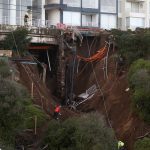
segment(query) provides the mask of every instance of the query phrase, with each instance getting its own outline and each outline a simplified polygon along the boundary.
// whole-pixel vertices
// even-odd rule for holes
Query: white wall
[[[82,7],[85,8],[94,8],[98,9],[98,0],[82,0]]]
[[[119,18],[122,18],[122,29],[125,30],[128,28],[132,29],[133,30],[137,27],[143,27],[141,26],[146,27],[150,27],[150,0],[141,1],[140,3],[130,2],[124,1],[126,0],[121,0],[122,2],[122,6],[121,13],[119,13]],[[135,19],[130,19],[133,18]],[[137,22],[134,21],[136,20]],[[144,18],[144,22],[143,20]]]
[[[56,9],[48,11],[48,21],[49,25],[57,25],[57,23],[60,23],[60,11]]]
[[[64,0],[64,2],[63,3],[68,5],[66,6],[75,7],[81,7],[81,0]]]
[[[10,25],[16,25],[16,0],[10,0]]]
[[[47,0],[46,4],[59,4],[60,2],[60,0]],[[42,1],[43,1],[44,0],[42,0]]]
[[[105,14],[101,14],[101,28],[105,29],[109,29],[116,28],[117,19],[115,15]]]
[[[41,16],[41,25],[44,26],[45,24],[45,10],[44,6],[45,4],[45,0],[44,1],[42,0],[42,6],[41,10],[42,8],[41,13],[42,13]]]
[[[67,25],[78,26],[82,25],[81,24],[81,22],[80,19],[81,21],[81,16],[80,12],[76,12],[64,11],[63,14],[63,23]]]

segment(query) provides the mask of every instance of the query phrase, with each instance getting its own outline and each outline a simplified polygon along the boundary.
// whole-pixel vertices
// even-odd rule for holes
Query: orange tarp
[[[78,55],[77,58],[81,59],[82,60],[87,62],[91,62],[95,61],[100,60],[105,57],[106,54],[108,49],[107,47],[103,47],[105,48],[100,48],[102,49],[98,50],[96,54],[88,58],[83,57]]]

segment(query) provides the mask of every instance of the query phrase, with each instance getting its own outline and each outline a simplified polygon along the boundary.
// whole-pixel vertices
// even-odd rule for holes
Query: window
[[[64,11],[63,14],[63,23],[67,25],[77,26],[81,26],[81,19],[80,21],[81,17],[81,16],[79,12],[74,12]]]
[[[81,0],[64,0],[63,3],[66,4],[68,5],[66,6],[75,7],[81,7]]]
[[[101,28],[105,29],[109,29],[116,28],[117,18],[115,15],[105,14],[101,14]]]
[[[144,7],[143,9],[143,3],[141,2],[136,2],[138,3],[132,2],[131,5],[131,12],[140,13],[145,12],[143,11]]]
[[[145,25],[145,19],[143,18],[130,18],[130,26],[135,27],[144,27]]]
[[[116,0],[101,0],[101,12],[107,12],[112,13],[116,13],[116,7],[117,5]]]
[[[91,8],[98,9],[98,0],[82,0],[82,7],[85,8]]]
[[[82,26],[94,27],[98,27],[98,15],[94,14],[83,14],[82,17]]]

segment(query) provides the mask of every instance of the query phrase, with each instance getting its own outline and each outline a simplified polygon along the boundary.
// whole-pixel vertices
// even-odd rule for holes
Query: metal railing
[[[72,26],[80,26],[80,25],[76,25],[73,23],[62,24],[58,22],[58,21],[54,19],[52,20],[46,20],[31,18],[33,19],[28,19],[27,22],[24,22],[24,17],[21,17],[11,18],[7,16],[2,16],[4,17],[0,18],[0,25],[8,25],[21,26],[36,27],[51,28],[60,28],[58,29],[67,28],[69,25],[69,27]],[[98,27],[98,23],[96,22],[84,22],[82,25],[82,26],[91,27]]]

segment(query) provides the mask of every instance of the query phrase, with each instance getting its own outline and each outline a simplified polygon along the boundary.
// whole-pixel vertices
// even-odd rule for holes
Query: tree
[[[57,121],[52,121],[50,122],[46,137],[43,143],[43,145],[47,145],[48,143],[48,149],[51,150],[51,149],[56,150],[58,149],[63,150],[101,150],[99,149],[112,150],[117,149],[117,143],[114,137],[114,133],[113,133],[112,129],[108,128],[105,123],[101,116],[97,113],[90,113],[92,114],[87,114],[82,116],[78,118],[77,117],[71,118],[61,123]]]
[[[118,49],[118,53],[121,54],[126,57],[127,63],[130,64],[134,61],[140,58],[148,58],[150,54],[150,29],[138,29],[134,31],[124,31],[116,30],[116,29],[111,31],[115,38],[115,41]]]
[[[0,117],[0,139],[1,139],[9,143],[11,143],[13,140],[16,132],[17,133],[19,129],[19,128],[23,121],[25,109],[25,105],[26,106],[28,102],[28,98],[29,98],[26,90],[19,84],[15,83],[15,82],[4,79],[0,79]]]
[[[20,84],[14,81],[10,80],[9,79],[10,74],[11,76],[9,64],[3,61],[0,61],[0,117],[0,148],[5,149],[11,150],[11,146],[13,150],[15,141],[17,141],[18,143],[18,138],[17,140],[18,135],[22,135],[24,129],[33,129],[35,125],[34,122],[35,115],[37,118],[37,128],[43,126],[47,119],[47,117],[44,112],[39,108],[32,104],[30,96],[25,87],[24,87]],[[20,140],[18,144],[17,142],[17,145],[22,144],[20,145],[24,145],[24,143],[20,143]],[[20,137],[23,138],[25,137]]]
[[[6,49],[14,50],[20,52],[18,53],[22,55],[27,51],[28,47],[28,46],[31,40],[32,39],[28,37],[28,30],[26,28],[22,27],[18,27],[16,30],[8,34],[4,40],[4,41],[3,45],[4,49],[8,50]]]
[[[134,150],[149,150],[150,146],[150,138],[145,137],[144,139],[137,140],[134,145]]]
[[[135,61],[131,66],[129,70],[128,76],[130,88],[131,88],[133,93],[132,96],[132,101],[134,110],[146,121],[150,123],[150,89],[150,61],[148,60],[138,59],[140,60]]]

